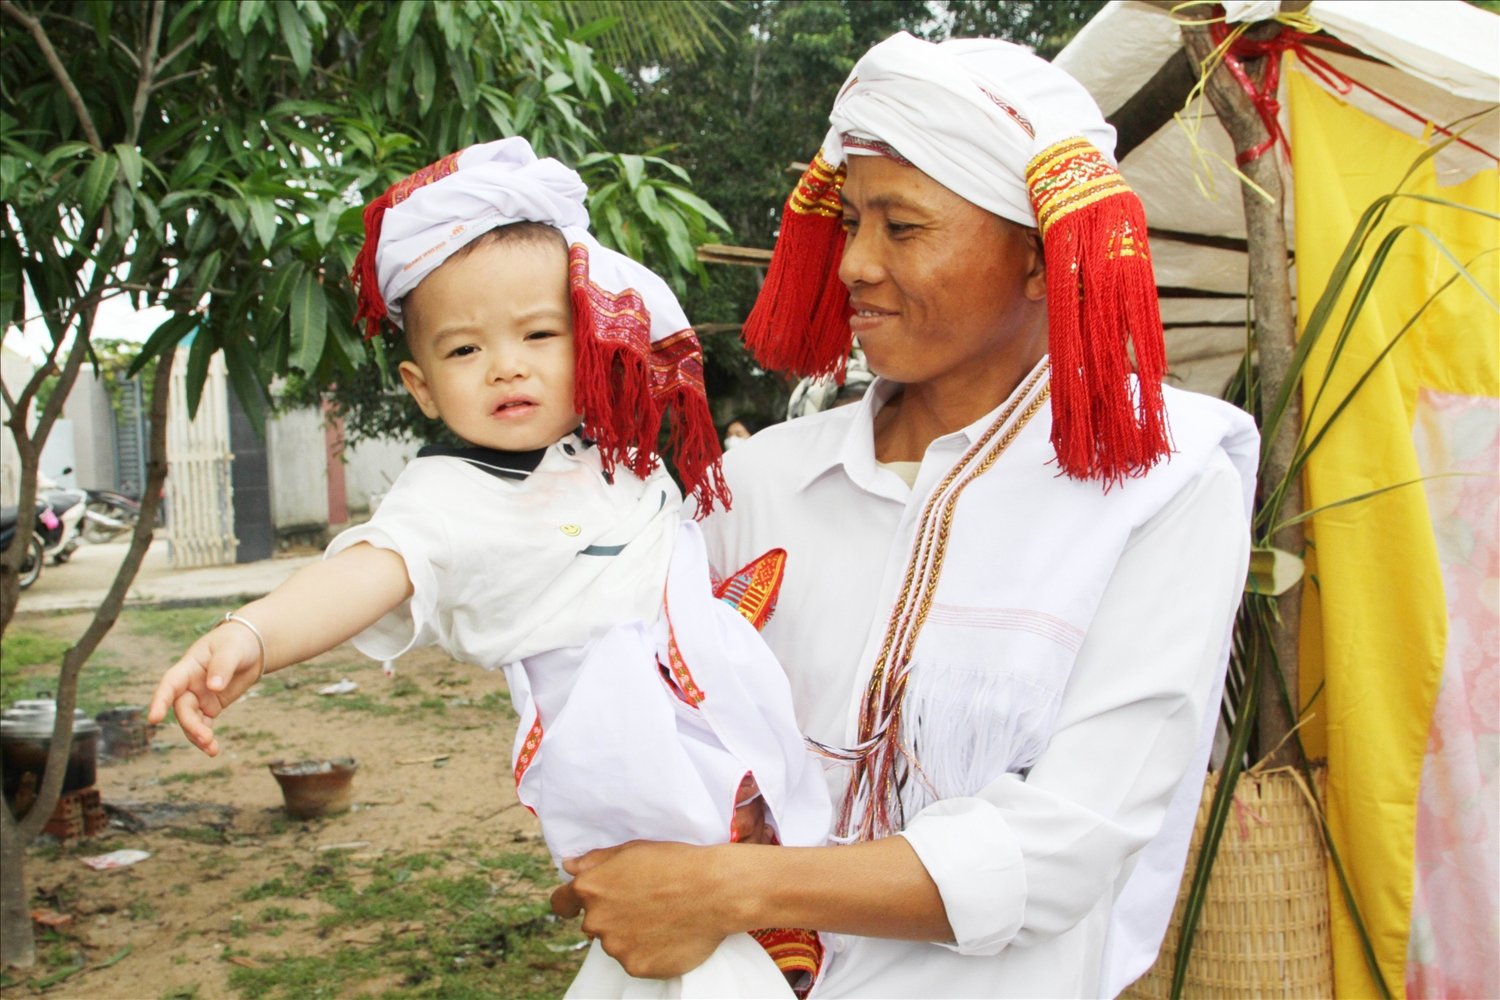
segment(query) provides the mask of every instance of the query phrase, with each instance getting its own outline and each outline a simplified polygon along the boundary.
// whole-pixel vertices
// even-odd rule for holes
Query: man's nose
[[[846,236],[838,271],[839,278],[846,287],[851,289],[860,284],[870,284],[878,282],[884,274],[875,239],[855,229]]]

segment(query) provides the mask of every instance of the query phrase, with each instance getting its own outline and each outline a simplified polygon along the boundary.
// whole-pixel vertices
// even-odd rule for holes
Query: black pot
[[[18,814],[18,818],[28,812],[36,792],[41,786],[56,716],[56,702],[51,699],[20,700],[0,715],[0,750],[4,763],[4,798]],[[62,792],[66,794],[94,786],[96,779],[100,727],[81,710],[75,712],[73,736],[66,764]]]

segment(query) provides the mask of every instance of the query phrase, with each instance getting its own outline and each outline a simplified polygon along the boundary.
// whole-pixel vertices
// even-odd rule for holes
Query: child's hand
[[[185,655],[165,673],[151,701],[147,718],[152,725],[162,722],[169,707],[175,708],[178,723],[189,740],[210,757],[220,752],[211,721],[255,683],[259,676],[262,651],[255,635],[246,628],[232,622],[227,626],[215,628],[194,642]]]

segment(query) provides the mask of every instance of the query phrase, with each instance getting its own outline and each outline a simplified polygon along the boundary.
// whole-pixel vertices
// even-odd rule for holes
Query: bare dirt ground
[[[222,755],[209,759],[188,744],[173,722],[160,728],[146,754],[100,764],[97,782],[111,820],[105,833],[63,845],[43,837],[29,851],[27,874],[38,924],[38,964],[30,970],[5,969],[0,997],[167,998],[362,996],[560,996],[581,957],[578,924],[557,922],[545,902],[556,880],[533,817],[516,802],[507,764],[515,722],[502,676],[452,662],[439,652],[425,651],[401,659],[394,680],[348,646],[269,677],[220,721]],[[162,670],[226,608],[127,611],[85,670],[82,705],[90,714],[107,705],[145,704]],[[288,819],[270,761],[353,756],[358,762],[350,811],[310,822]],[[54,666],[27,664],[29,649],[78,636],[87,618],[69,615],[19,616],[6,636],[5,702],[50,688]],[[121,849],[149,851],[150,858],[119,870],[93,871],[82,859]],[[354,692],[322,696],[317,690],[346,677],[359,685]]]

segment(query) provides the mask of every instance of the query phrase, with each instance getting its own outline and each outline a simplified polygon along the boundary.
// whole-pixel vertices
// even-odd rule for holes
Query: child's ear
[[[424,373],[414,361],[402,361],[399,365],[399,372],[404,385],[428,419],[439,419],[439,413],[430,391]]]

